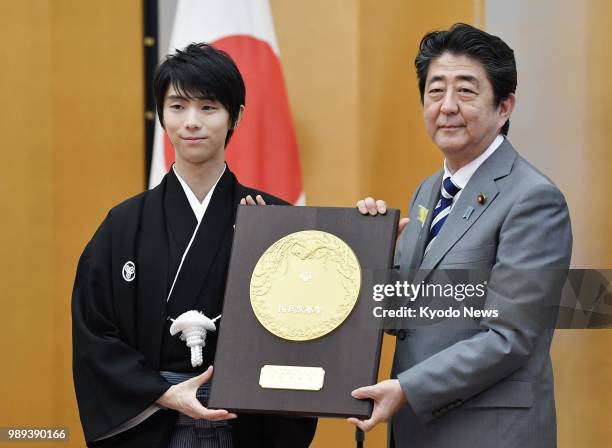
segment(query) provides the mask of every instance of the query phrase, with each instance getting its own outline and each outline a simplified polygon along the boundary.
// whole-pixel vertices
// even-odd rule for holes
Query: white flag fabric
[[[259,189],[280,197],[294,204],[303,204],[304,200],[297,144],[286,93],[272,17],[268,0],[178,0],[168,53],[173,53],[191,43],[206,42],[228,53],[235,61],[243,76],[247,90],[245,114],[226,149],[226,161],[242,184]],[[156,127],[149,185],[150,189],[158,184],[174,161],[174,149],[158,121]]]

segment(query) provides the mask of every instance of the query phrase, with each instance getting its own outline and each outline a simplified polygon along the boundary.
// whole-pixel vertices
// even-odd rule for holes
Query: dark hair
[[[177,50],[175,54],[168,55],[162,63],[156,69],[153,80],[153,89],[158,116],[163,127],[164,125],[163,108],[165,95],[171,85],[178,94],[190,99],[195,98],[204,98],[220,102],[229,113],[231,125],[225,141],[225,146],[229,142],[239,116],[240,106],[245,104],[246,89],[241,75],[235,63],[228,54],[205,43],[192,43],[183,50]]]
[[[459,56],[464,55],[480,62],[483,66],[494,93],[494,102],[493,107],[498,107],[500,103],[516,91],[517,81],[517,72],[513,50],[499,37],[492,35],[472,26],[462,23],[456,23],[448,31],[436,31],[426,34],[421,41],[418,54],[415,59],[415,65],[418,77],[421,103],[424,99],[424,90],[429,68],[431,62],[446,52]],[[501,130],[502,135],[507,135],[510,124],[508,119]]]

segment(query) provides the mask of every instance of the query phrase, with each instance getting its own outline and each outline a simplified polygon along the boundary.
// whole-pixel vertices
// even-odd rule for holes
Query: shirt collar
[[[444,178],[451,177],[452,182],[459,188],[464,189],[471,177],[484,161],[488,159],[503,142],[505,138],[499,133],[494,140],[484,152],[476,158],[452,174],[448,168],[446,158],[444,162]]]
[[[201,203],[191,189],[184,179],[181,177],[173,164],[172,168],[184,191],[190,205],[196,217],[198,223],[200,222],[204,215],[210,202],[213,193],[219,181],[223,175],[226,169],[227,165],[225,165],[221,173],[218,178],[205,197]]]

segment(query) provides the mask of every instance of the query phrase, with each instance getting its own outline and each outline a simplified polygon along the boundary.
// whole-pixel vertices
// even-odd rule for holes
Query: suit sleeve
[[[493,385],[523,366],[532,354],[541,330],[531,318],[548,304],[549,299],[558,300],[563,282],[558,273],[567,271],[570,262],[572,237],[568,209],[561,192],[550,183],[536,187],[514,204],[500,229],[497,256],[488,281],[485,308],[499,310],[499,316],[480,319],[480,331],[471,337],[458,342],[397,375],[408,402],[419,419],[425,423],[433,419]]]
[[[79,261],[73,292],[72,303],[73,376],[80,416],[87,442],[92,441],[138,414],[159,398],[171,386],[155,370],[148,366],[142,354],[125,342],[116,324],[112,295],[110,218],[107,218],[86,248]]]

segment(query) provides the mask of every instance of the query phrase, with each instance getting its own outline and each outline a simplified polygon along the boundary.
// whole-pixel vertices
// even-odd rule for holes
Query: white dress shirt
[[[504,141],[504,137],[499,133],[494,140],[484,152],[475,159],[459,169],[454,173],[450,172],[446,159],[444,162],[444,174],[443,179],[444,179],[450,176],[453,183],[461,189],[454,197],[451,209],[457,201],[462,192],[475,172],[495,151]]]

